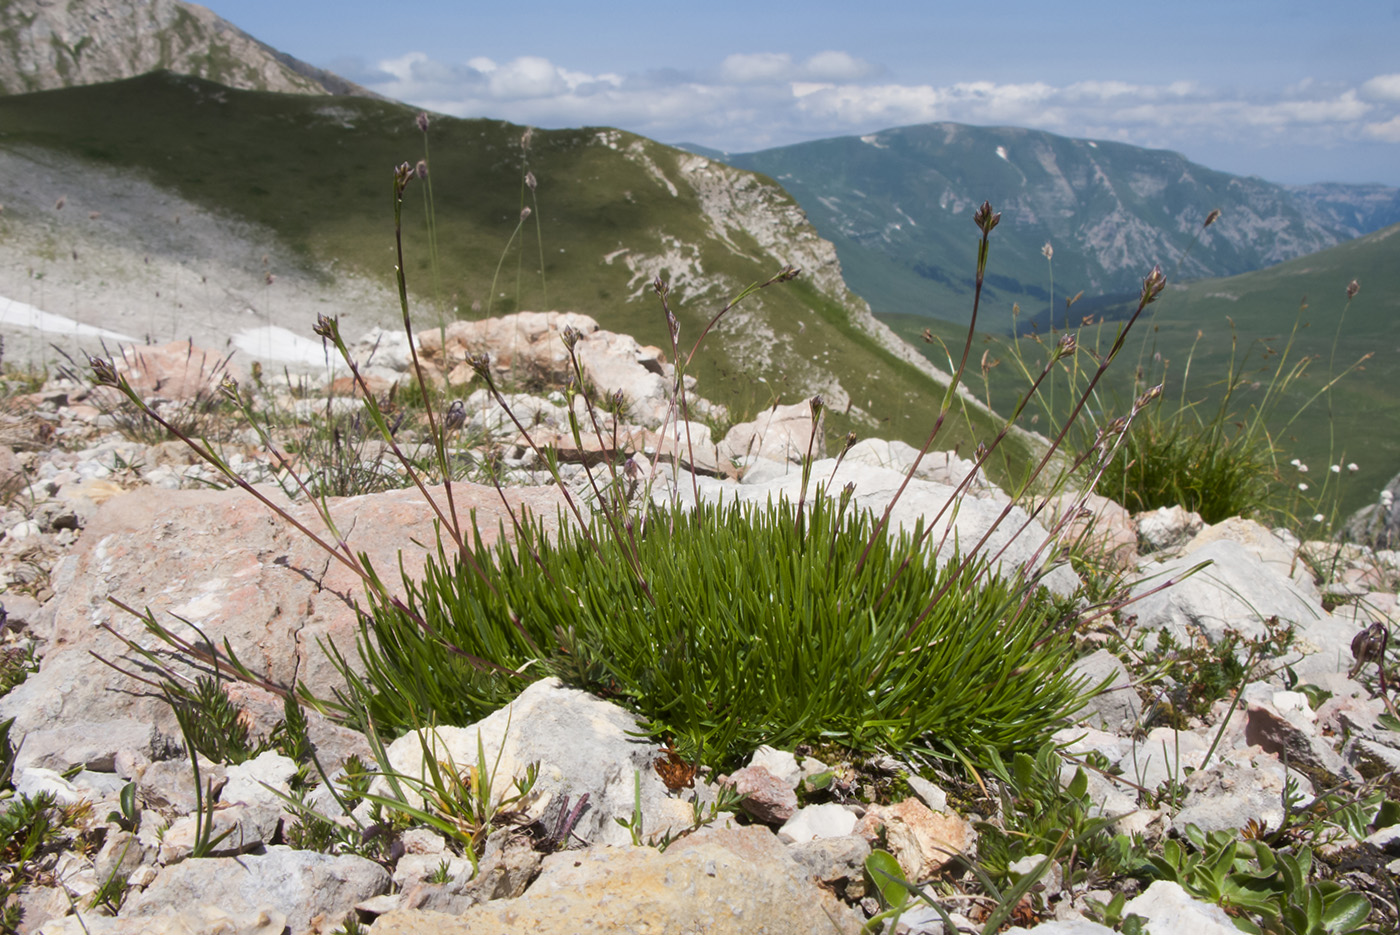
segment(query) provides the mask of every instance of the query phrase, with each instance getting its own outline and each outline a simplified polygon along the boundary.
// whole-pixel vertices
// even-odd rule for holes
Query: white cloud
[[[720,67],[721,78],[726,82],[737,84],[770,83],[781,81],[793,76],[794,68],[791,56],[784,53],[753,53],[751,54],[733,54],[724,59]]]
[[[1361,84],[1361,94],[1371,100],[1394,101],[1400,101],[1400,73],[1376,76]]]
[[[1400,143],[1400,114],[1384,122],[1367,124],[1363,127],[1362,134],[1364,138],[1387,143]]]
[[[739,152],[835,135],[859,135],[894,126],[935,121],[1027,126],[1065,134],[1192,151],[1202,146],[1330,146],[1350,140],[1400,144],[1400,74],[1378,75],[1356,86],[1307,80],[1270,92],[1235,93],[1184,80],[1155,84],[1106,79],[1067,83],[971,81],[939,85],[875,80],[881,69],[842,50],[827,50],[800,60],[785,52],[738,53],[725,57],[708,73],[686,73],[670,69],[631,74],[579,71],[537,56],[523,56],[504,63],[478,56],[459,64],[441,63],[414,51],[351,76],[381,94],[460,116],[484,116],[543,126],[615,125],[663,140],[689,140]]]
[[[829,50],[815,54],[805,62],[802,68],[802,77],[810,81],[855,81],[866,77],[877,71],[872,65],[841,51]]]

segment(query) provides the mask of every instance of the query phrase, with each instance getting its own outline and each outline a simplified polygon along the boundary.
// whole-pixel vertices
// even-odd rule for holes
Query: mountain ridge
[[[301,61],[258,40],[202,6],[177,0],[3,0],[0,4],[0,94],[26,93],[130,78],[153,71],[167,70],[215,81],[233,88],[291,93],[378,96],[333,73]]]
[[[963,322],[971,286],[956,273],[970,267],[973,253],[963,238],[973,208],[986,198],[1003,216],[995,249],[1000,259],[984,290],[988,327],[1010,328],[1015,305],[1026,318],[1048,319],[1053,305],[1079,292],[1102,301],[1131,297],[1144,273],[1157,264],[1178,280],[1241,274],[1336,245],[1400,215],[1400,190],[1376,186],[1317,185],[1288,187],[1209,169],[1168,150],[1150,150],[1117,142],[1070,138],[1023,128],[938,123],[906,127],[722,157],[731,164],[769,175],[787,188],[807,211],[820,232],[835,243],[851,287],[869,301],[878,316],[910,313]],[[1217,208],[1223,213],[1207,230],[1202,223]]]

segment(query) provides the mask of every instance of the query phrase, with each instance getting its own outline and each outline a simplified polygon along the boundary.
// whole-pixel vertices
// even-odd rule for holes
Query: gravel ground
[[[50,151],[4,148],[0,158],[0,329],[5,341],[5,363],[47,366],[61,360],[55,347],[74,355],[124,343],[161,343],[188,339],[219,354],[237,348],[236,360],[308,369],[321,348],[311,329],[318,314],[339,315],[347,337],[353,339],[375,325],[392,326],[400,317],[387,263],[383,283],[306,268],[304,261],[266,229],[208,212],[139,175],[57,157]],[[51,316],[38,328],[23,306],[31,306]]]

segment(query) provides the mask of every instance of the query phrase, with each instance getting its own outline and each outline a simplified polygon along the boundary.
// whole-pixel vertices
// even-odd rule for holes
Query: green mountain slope
[[[1210,406],[1217,400],[1234,351],[1249,384],[1235,396],[1242,410],[1261,401],[1282,353],[1293,335],[1288,362],[1310,359],[1304,376],[1277,406],[1271,426],[1282,449],[1280,484],[1308,483],[1315,493],[1322,480],[1342,481],[1342,507],[1348,512],[1366,503],[1400,470],[1400,224],[1308,256],[1234,277],[1206,280],[1170,287],[1126,343],[1121,363],[1108,381],[1118,411],[1126,410],[1133,367],[1140,365],[1153,382],[1166,370],[1166,399],[1178,400],[1189,362],[1185,398]],[[1004,342],[981,345],[1004,363],[993,372],[993,403],[1005,410],[1022,386],[1012,378]],[[1117,322],[1078,328],[1080,343],[1106,348],[1116,334]],[[1370,353],[1361,367],[1337,382],[1330,395],[1317,395],[1332,377]],[[906,336],[914,334],[920,320],[900,318],[891,323]],[[1022,339],[1023,352],[1035,362],[1044,354],[1028,337]],[[1357,463],[1359,471],[1330,474],[1329,464]],[[1354,278],[1360,289],[1348,308],[1346,288]],[[1296,457],[1311,468],[1304,476],[1287,463]]]
[[[665,320],[650,286],[657,275],[670,281],[686,347],[731,294],[791,263],[806,271],[798,281],[764,290],[719,325],[695,365],[705,393],[741,415],[822,392],[831,411],[830,430],[913,440],[926,431],[940,388],[918,355],[893,339],[843,283],[835,253],[816,233],[788,194],[756,176],[616,130],[533,131],[523,148],[523,128],[496,121],[438,118],[429,129],[432,205],[437,224],[438,274],[432,270],[422,187],[412,189],[404,207],[408,280],[422,321],[530,309],[577,310],[646,343],[669,347]],[[201,80],[162,73],[108,84],[0,98],[0,145],[78,158],[107,169],[135,172],[199,205],[270,230],[318,276],[348,269],[392,282],[393,234],[390,195],[393,166],[424,157],[424,142],[411,109],[391,102],[236,91]],[[24,237],[24,228],[7,214],[5,237]],[[517,234],[522,206],[533,213]],[[538,183],[533,193],[524,182],[527,170]]]
[[[1305,196],[1259,179],[1232,176],[1191,163],[1179,154],[1014,128],[985,128],[942,123],[893,129],[863,137],[838,138],[726,157],[731,164],[769,174],[795,195],[822,234],[836,243],[850,287],[869,301],[877,316],[920,315],[964,322],[969,304],[965,272],[972,264],[971,213],[986,198],[1002,213],[996,268],[988,280],[987,327],[1009,328],[1013,303],[1022,306],[1021,322],[1036,319],[1045,327],[1053,305],[1059,326],[1064,326],[1064,299],[1083,290],[1086,299],[1072,310],[1074,319],[1110,307],[1136,292],[1142,276],[1156,263],[1177,280],[1239,274],[1323,249],[1355,236],[1358,222],[1386,216],[1388,189],[1350,206],[1350,194],[1326,189]],[[1214,208],[1223,211],[1219,221],[1202,233],[1202,221]],[[1053,248],[1053,303],[1051,295],[1052,268],[1042,251],[1048,242]]]

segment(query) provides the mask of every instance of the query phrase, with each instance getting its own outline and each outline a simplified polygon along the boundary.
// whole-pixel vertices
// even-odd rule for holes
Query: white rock
[[[779,839],[787,844],[800,843],[818,839],[845,836],[853,833],[857,822],[857,816],[844,806],[832,802],[802,807],[778,830]]]

